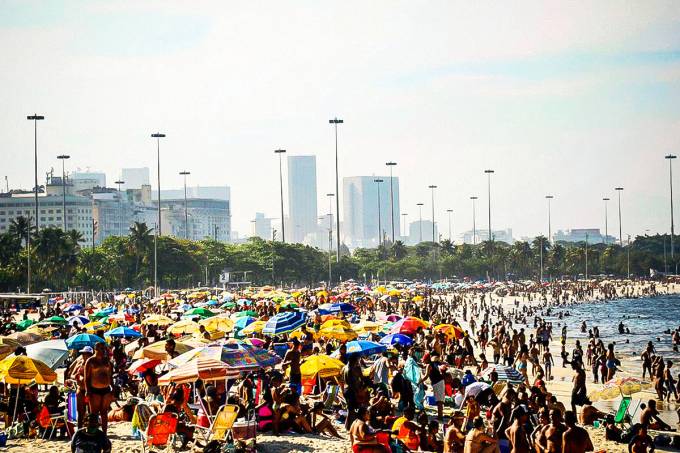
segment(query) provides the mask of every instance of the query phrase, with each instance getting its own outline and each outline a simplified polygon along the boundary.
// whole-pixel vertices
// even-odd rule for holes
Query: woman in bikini
[[[112,383],[112,374],[113,370],[112,365],[105,352],[106,348],[105,343],[97,343],[95,347],[95,352],[93,356],[88,359],[85,365],[84,378],[86,393],[88,400],[90,414],[99,414],[102,426],[102,430],[106,435],[108,422],[107,417],[110,405],[113,400]]]

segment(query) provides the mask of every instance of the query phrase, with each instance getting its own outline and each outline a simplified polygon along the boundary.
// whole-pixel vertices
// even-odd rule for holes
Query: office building
[[[553,234],[553,242],[586,242],[586,239],[590,244],[601,243],[617,243],[617,238],[610,236],[605,237],[598,228],[585,228],[577,229],[567,230],[566,231],[560,230]]]
[[[187,198],[215,199],[216,200],[230,201],[230,187],[225,185],[223,186],[191,186],[187,185]],[[178,189],[161,189],[161,199],[177,199],[184,198],[184,188],[182,187]],[[152,199],[157,200],[157,191],[152,189]]]
[[[250,236],[253,237],[258,237],[265,240],[270,240],[272,233],[272,218],[266,218],[264,213],[259,213],[259,212],[255,214],[255,219],[251,220],[252,230]]]
[[[488,240],[488,229],[478,228],[476,231],[476,237],[474,237],[473,230],[465,231],[459,236],[462,242],[467,244],[480,243]],[[512,229],[507,229],[503,230],[492,230],[493,240],[500,242],[504,242],[510,244],[514,244],[514,239],[512,235]]]
[[[195,241],[210,238],[222,242],[229,242],[231,235],[231,220],[229,206],[229,202],[225,200],[193,198],[187,200],[187,216],[185,217],[185,200],[181,199],[161,199],[161,215],[162,225],[161,234],[173,236],[179,238],[187,238]],[[188,235],[185,228],[185,218],[187,219]]]
[[[67,178],[73,186],[73,191],[77,193],[82,190],[92,189],[96,187],[106,187],[106,174],[99,172],[84,172],[77,170],[79,171],[72,172]]]
[[[121,180],[125,182],[121,187],[132,189],[140,189],[144,185],[150,185],[149,167],[143,167],[141,168],[123,168],[121,172]]]
[[[391,240],[392,230],[392,224],[390,220],[390,176],[355,176],[343,178],[343,224],[341,240],[350,248],[363,247],[375,247],[379,244],[378,200],[380,197],[380,226],[383,236]],[[399,178],[393,176],[392,181],[394,207],[393,216],[395,241],[401,236],[400,227]],[[380,178],[385,182],[379,183],[373,181]]]
[[[410,222],[409,227],[408,236],[406,237],[407,245],[415,245],[421,242],[428,242],[432,242],[432,221],[424,219],[421,221]],[[435,235],[436,241],[439,241],[439,233],[437,224],[435,222]],[[422,241],[421,240],[421,231],[422,233]]]
[[[316,231],[317,219],[317,201],[316,156],[287,156],[288,180],[288,208],[289,216],[286,226],[290,225],[290,242],[303,243],[308,235]]]

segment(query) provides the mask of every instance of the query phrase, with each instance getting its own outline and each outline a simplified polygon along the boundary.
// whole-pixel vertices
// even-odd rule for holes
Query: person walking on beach
[[[673,363],[670,359],[666,363],[666,368],[664,374],[664,381],[666,385],[667,389],[666,394],[666,399],[669,403],[672,395],[678,402],[679,398],[675,384],[676,384],[675,380],[672,375],[671,370],[672,365],[673,367]]]

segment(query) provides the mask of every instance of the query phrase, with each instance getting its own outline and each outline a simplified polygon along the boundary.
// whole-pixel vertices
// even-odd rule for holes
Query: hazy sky
[[[256,210],[278,218],[278,165],[273,149],[284,148],[291,154],[317,154],[319,199],[334,190],[332,116],[345,119],[340,131],[340,175],[385,174],[385,161],[396,160],[395,176],[400,176],[402,208],[415,221],[418,202],[426,202],[424,212],[430,212],[428,184],[436,184],[437,221],[446,222],[446,208],[454,209],[454,231],[471,228],[471,194],[479,195],[478,222],[486,226],[486,168],[496,169],[492,182],[493,228],[512,227],[516,237],[547,232],[546,194],[553,194],[553,230],[575,227],[604,227],[603,195],[615,199],[614,186],[622,186],[623,235],[670,230],[668,166],[664,154],[680,151],[680,1],[457,2],[450,1],[217,1],[0,1],[0,6],[0,157],[0,177],[8,176],[12,187],[31,188],[33,131],[25,116],[34,112],[47,116],[39,126],[39,172],[58,166],[56,154],[70,153],[69,166],[105,171],[111,183],[123,167],[150,166],[155,181],[155,145],[149,135],[157,130],[168,134],[162,144],[161,181],[166,189],[181,186],[180,170],[191,170],[190,184],[232,186],[233,229],[245,234]],[[610,234],[619,232],[614,203],[610,205]]]

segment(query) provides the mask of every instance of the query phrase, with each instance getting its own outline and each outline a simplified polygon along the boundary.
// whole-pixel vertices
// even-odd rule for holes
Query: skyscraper
[[[384,237],[390,238],[391,228],[390,214],[391,210],[390,199],[390,176],[355,176],[343,178],[343,241],[350,247],[376,247],[379,242],[379,223]],[[400,227],[399,182],[397,177],[393,177],[392,181],[394,206],[393,217],[395,232],[395,238],[401,236]],[[380,198],[380,222],[378,222],[378,198]],[[383,183],[376,183],[374,179],[383,179]]]
[[[289,219],[286,225],[291,233],[292,242],[302,243],[309,234],[316,232],[317,226],[317,195],[316,172],[316,156],[287,156],[288,180],[288,193]]]

